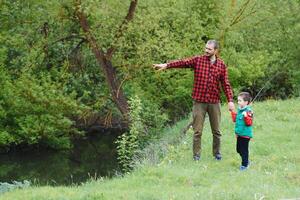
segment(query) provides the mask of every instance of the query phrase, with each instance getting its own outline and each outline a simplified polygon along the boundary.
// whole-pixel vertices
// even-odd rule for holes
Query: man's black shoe
[[[199,161],[200,160],[200,156],[198,155],[194,155],[193,157],[194,161]]]
[[[217,160],[221,160],[222,158],[221,153],[220,155],[219,153],[215,155],[215,159]]]

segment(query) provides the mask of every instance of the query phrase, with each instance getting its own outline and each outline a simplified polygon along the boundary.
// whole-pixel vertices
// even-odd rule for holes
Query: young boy
[[[253,118],[253,113],[250,106],[249,105],[252,99],[249,93],[247,92],[241,92],[238,96],[238,103],[239,107],[237,113],[235,112],[231,112],[232,119],[235,124],[235,133],[237,137],[236,149],[238,154],[240,154],[242,161],[240,168],[241,171],[248,169],[249,163],[248,159],[249,155],[249,142],[250,140],[253,136],[252,126]]]

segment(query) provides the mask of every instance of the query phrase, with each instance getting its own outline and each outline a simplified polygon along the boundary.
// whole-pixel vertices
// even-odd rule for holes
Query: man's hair
[[[242,93],[238,93],[240,94],[237,96],[242,97],[243,100],[248,102],[248,104],[251,103],[252,98],[250,94],[251,93],[245,92],[240,92]]]
[[[213,44],[214,45],[214,49],[219,49],[220,48],[219,43],[215,40],[209,40],[208,39],[207,44]]]

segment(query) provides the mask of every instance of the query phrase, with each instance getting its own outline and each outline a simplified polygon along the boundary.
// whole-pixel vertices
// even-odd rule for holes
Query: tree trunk
[[[115,104],[122,114],[126,121],[127,119],[128,121],[129,108],[127,100],[123,92],[119,81],[117,77],[117,73],[115,68],[112,64],[110,59],[111,55],[110,55],[108,59],[103,50],[99,47],[95,38],[92,34],[89,27],[87,19],[85,15],[80,8],[80,1],[76,1],[76,15],[78,18],[80,24],[85,34],[85,36],[94,54],[99,65],[103,70],[112,98]]]
[[[114,66],[112,64],[110,60],[107,60],[104,54],[100,49],[97,44],[95,38],[91,35],[89,31],[85,33],[89,35],[88,40],[89,43],[95,56],[98,63],[102,68],[104,72],[106,80],[107,83],[114,102],[126,120],[127,118],[128,120],[128,115],[129,111],[128,104],[126,97],[125,97],[122,89],[118,80],[116,70]]]
[[[112,64],[110,60],[105,60],[105,65],[104,69],[106,72],[107,81],[112,95],[113,100],[118,108],[126,119],[128,119],[128,117],[129,109],[127,100],[124,94],[119,81],[118,80],[116,70],[114,66]]]

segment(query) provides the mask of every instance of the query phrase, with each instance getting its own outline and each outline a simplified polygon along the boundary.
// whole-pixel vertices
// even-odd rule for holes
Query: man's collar
[[[215,54],[215,59],[214,63],[217,63],[220,58],[216,55]],[[208,61],[209,60],[211,63],[210,57],[204,54],[204,55]]]

